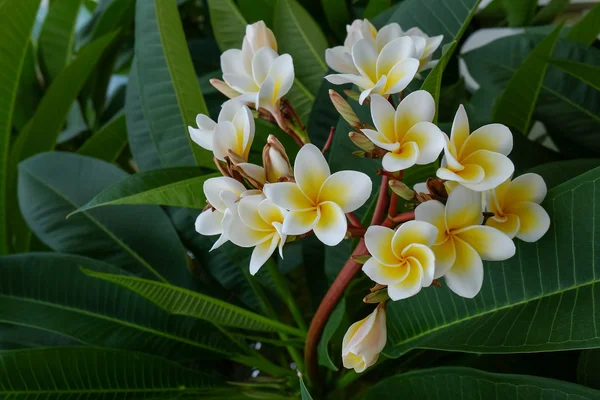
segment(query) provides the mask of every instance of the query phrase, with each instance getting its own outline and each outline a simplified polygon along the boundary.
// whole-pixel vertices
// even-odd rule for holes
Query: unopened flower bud
[[[375,304],[383,302],[389,300],[390,298],[388,294],[387,288],[383,288],[385,289],[378,290],[371,293],[363,298],[363,302],[369,304]]]
[[[266,181],[273,183],[278,182],[279,178],[293,176],[293,171],[289,159],[283,146],[279,140],[273,135],[268,136],[267,143],[263,149],[263,154],[262,154],[265,171]]]
[[[364,151],[356,151],[352,152],[352,154],[353,155],[360,158],[365,158],[366,155]]]
[[[360,95],[360,93],[358,93],[352,90],[344,90],[344,94],[349,98],[356,101],[359,101]]]
[[[229,98],[234,98],[240,96],[240,93],[230,87],[228,84],[221,80],[214,78],[209,81],[212,86],[224,95]]]
[[[235,173],[237,173],[254,187],[260,189],[262,188],[265,182],[265,173],[264,168],[254,164],[246,162],[243,158],[232,151],[228,149],[228,155],[226,158],[227,164],[232,176],[235,178]]]
[[[359,118],[354,112],[351,107],[345,99],[339,94],[333,90],[329,90],[329,95],[332,102],[334,106],[338,112],[348,123],[352,128],[356,129],[360,129],[362,125]]]
[[[357,132],[350,132],[349,135],[350,140],[357,146],[367,152],[373,151],[375,148],[375,146],[367,136],[361,133]]]
[[[413,200],[415,197],[415,192],[408,187],[407,185],[400,181],[396,180],[390,180],[389,185],[390,189],[397,195],[402,198],[406,200]]]
[[[384,347],[387,339],[386,326],[386,322],[385,303],[381,303],[368,317],[351,325],[343,339],[342,357],[344,368],[353,369],[358,373],[362,372],[367,368],[375,363]]]

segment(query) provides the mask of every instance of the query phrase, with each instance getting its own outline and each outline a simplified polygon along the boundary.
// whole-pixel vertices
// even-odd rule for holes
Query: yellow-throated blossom
[[[373,95],[371,99],[371,113],[376,130],[368,129],[361,130],[375,145],[389,151],[383,158],[382,163],[384,169],[393,172],[406,169],[416,164],[423,165],[435,161],[444,147],[445,135],[432,122],[435,115],[435,105],[433,97],[427,91],[419,90],[410,94],[400,102],[396,110],[387,100],[378,95]]]
[[[344,367],[350,369],[354,369],[356,373],[361,373],[367,368],[373,365],[377,360],[386,343],[387,338],[386,323],[386,313],[383,305],[380,305],[366,318],[351,325],[343,338],[342,349],[342,358]]]
[[[237,212],[237,199],[247,190],[242,184],[234,179],[227,177],[217,177],[206,180],[203,185],[203,190],[207,200],[211,207],[203,211],[197,218],[195,224],[196,231],[201,234],[209,236],[216,235],[220,235],[219,239],[215,242],[211,250],[218,248],[229,240],[228,232],[231,225]]]
[[[347,229],[347,224],[345,213],[352,212],[364,204],[370,195],[372,187],[371,179],[364,173],[353,171],[341,171],[331,174],[327,162],[319,149],[310,143],[302,147],[297,155],[294,166],[294,175],[296,182],[281,182],[264,185],[264,193],[276,204],[290,211],[283,222],[283,232],[288,235],[297,235],[306,233],[313,230],[318,239],[327,245],[332,246],[337,245],[345,236]]]
[[[278,246],[280,255],[283,259],[283,247],[287,236],[282,231],[284,219],[287,211],[279,207],[271,200],[265,198],[262,194],[243,197],[238,203],[237,210],[237,216],[234,221],[229,232],[229,239],[235,244],[242,247],[254,247],[250,262],[250,272],[253,276],[273,253]]]
[[[464,108],[461,104],[453,121],[450,140],[446,137],[442,167],[438,169],[436,174],[439,178],[451,181],[455,181],[468,188],[477,191],[485,191],[494,188],[509,178],[514,171],[514,165],[507,156],[513,148],[513,139],[510,130],[504,125],[495,123],[483,126],[470,134],[469,122]]]
[[[488,203],[488,210],[495,214],[486,221],[486,225],[499,229],[511,238],[516,237],[527,242],[534,242],[540,239],[549,229],[550,221],[549,215],[540,204],[546,196],[547,188],[542,176],[532,173],[528,173],[518,177],[513,180],[509,179],[491,191]]]
[[[249,103],[253,103],[256,109],[263,108],[272,113],[278,112],[279,101],[290,89],[294,80],[294,69],[291,56],[287,54],[279,55],[277,51],[277,43],[272,31],[261,20],[246,27],[246,34],[243,40],[242,49],[230,49],[221,54],[221,68],[223,72],[223,80],[232,90],[221,90],[226,96],[238,95],[237,99]],[[223,86],[221,81],[215,80],[213,84],[218,90]]]
[[[421,221],[408,221],[400,226],[395,232],[389,228],[381,226],[370,226],[367,230],[365,236],[365,245],[372,256],[363,266],[363,271],[374,281],[379,284],[388,286],[388,295],[393,300],[401,300],[415,295],[424,287],[430,286],[434,278],[435,264],[435,256],[430,247],[435,242],[437,235],[437,228],[429,223]]]
[[[432,68],[437,64],[438,60],[432,61],[432,56],[435,51],[441,44],[443,39],[443,35],[440,35],[431,37],[415,26],[402,34],[411,37],[415,45],[416,51],[416,58],[419,59],[420,64],[419,71],[426,70]]]
[[[255,132],[255,125],[253,115],[246,105],[236,100],[229,100],[223,104],[222,108],[219,114],[217,122],[215,122],[206,115],[200,114],[196,117],[196,122],[199,128],[187,127],[193,141],[205,149],[213,151],[214,155],[218,160],[223,161],[230,150],[245,160],[247,160]]]
[[[428,222],[437,227],[438,233],[435,243],[431,248],[435,255],[436,265],[434,278],[445,277],[445,281],[449,288],[457,294],[464,297],[472,298],[480,291],[483,281],[483,265],[482,260],[495,261],[506,260],[515,254],[515,246],[511,239],[500,231],[492,227],[480,225],[483,221],[482,206],[482,194],[459,185],[450,192],[446,205],[436,200],[430,200],[420,204],[415,210],[415,220]]]

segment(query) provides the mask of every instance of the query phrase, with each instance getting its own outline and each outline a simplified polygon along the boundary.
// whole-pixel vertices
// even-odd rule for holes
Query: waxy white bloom
[[[419,71],[426,70],[432,68],[437,64],[438,60],[432,61],[432,56],[435,51],[441,44],[443,39],[443,35],[441,35],[430,37],[418,28],[414,27],[405,32],[404,34],[412,38],[416,48],[416,57],[420,63]]]
[[[359,98],[360,105],[371,93],[385,95],[401,92],[413,79],[419,68],[419,61],[416,57],[417,51],[415,45],[410,37],[399,37],[390,41],[379,50],[377,46],[377,39],[369,38],[360,39],[352,45],[351,56],[356,72],[351,72],[345,68],[346,73],[329,75],[324,78],[334,84],[342,84],[351,83],[361,88],[362,92]]]
[[[290,89],[294,80],[294,69],[292,59],[289,54],[277,55],[277,43],[271,30],[267,28],[262,20],[246,27],[246,35],[243,40],[242,49],[231,49],[224,52],[221,56],[221,68],[223,72],[223,78],[226,84],[239,95],[238,99],[244,102],[254,103],[256,109],[263,108],[272,113],[278,113],[279,101]],[[226,95],[231,95],[230,91]]]
[[[435,256],[430,246],[434,244],[438,233],[436,227],[429,223],[421,221],[408,221],[400,226],[395,232],[389,228],[381,226],[370,226],[367,230],[365,236],[365,245],[372,256],[363,266],[363,271],[374,281],[379,284],[388,286],[388,295],[393,300],[401,300],[415,295],[424,287],[430,286],[434,278],[435,264]]]
[[[464,297],[472,298],[480,291],[483,281],[483,265],[482,260],[495,261],[505,260],[513,256],[516,250],[514,244],[510,238],[500,231],[492,227],[479,225],[483,222],[481,193],[473,191],[459,185],[455,187],[449,195],[446,206],[437,200],[427,201],[419,205],[415,211],[415,220],[428,222],[437,227],[438,233],[435,243],[431,248],[435,254],[436,266],[434,278],[445,277],[445,281],[449,288],[457,294]]]
[[[264,193],[276,204],[290,211],[283,222],[283,233],[290,235],[299,235],[313,230],[318,239],[327,245],[332,246],[337,245],[345,236],[347,229],[347,224],[345,213],[352,212],[364,204],[370,195],[372,187],[371,179],[364,173],[353,171],[342,171],[331,174],[327,162],[319,149],[311,144],[306,144],[300,149],[295,160],[294,173],[296,183],[288,182],[281,182],[264,185]]]
[[[494,188],[510,177],[514,171],[514,165],[507,156],[513,148],[513,139],[510,130],[504,125],[495,123],[483,126],[470,134],[469,122],[464,108],[461,104],[453,121],[450,140],[446,137],[442,167],[438,169],[436,174],[439,178],[457,182],[470,189],[478,191],[485,191]]]
[[[540,204],[546,196],[547,188],[542,176],[532,173],[528,173],[511,180],[509,179],[491,191],[488,209],[495,214],[486,221],[486,225],[499,229],[511,238],[516,237],[527,242],[534,242],[540,239],[549,229],[550,221],[549,215]]]
[[[245,160],[247,160],[255,132],[255,126],[254,119],[250,110],[246,105],[236,100],[229,100],[223,104],[222,108],[219,114],[217,122],[215,122],[208,116],[201,114],[197,115],[196,122],[199,128],[187,127],[193,141],[205,149],[213,152],[215,157],[222,162],[230,150]]]
[[[343,338],[342,357],[344,367],[350,369],[354,369],[356,373],[361,373],[367,368],[373,365],[377,360],[386,343],[387,338],[386,323],[386,315],[384,307],[380,305],[366,318],[351,325]]]
[[[325,56],[328,66],[337,72],[342,73],[358,74],[359,73],[354,64],[351,53],[353,45],[360,39],[365,39],[376,44],[377,30],[367,19],[361,20],[358,19],[353,21],[351,25],[346,25],[347,35],[343,46],[337,46],[326,50]]]
[[[273,253],[278,246],[280,255],[283,259],[283,246],[288,236],[282,232],[283,222],[287,211],[274,204],[272,200],[265,198],[263,194],[243,197],[238,203],[237,211],[238,215],[229,232],[229,239],[235,244],[242,247],[254,247],[250,262],[250,272],[253,276]]]
[[[371,112],[373,121],[377,130],[367,129],[361,131],[376,145],[390,152],[383,157],[382,164],[384,169],[393,172],[404,170],[416,164],[423,165],[435,161],[444,147],[445,135],[432,122],[436,112],[434,99],[427,91],[419,90],[410,94],[400,102],[396,110],[387,100],[378,95],[371,95]]]
[[[237,207],[236,200],[247,190],[242,184],[234,179],[227,177],[217,177],[206,180],[203,186],[203,190],[207,200],[212,207],[202,212],[197,218],[195,224],[196,231],[201,234],[209,236],[216,235],[221,235],[210,250],[218,248],[229,240],[228,232],[231,225],[237,212]]]

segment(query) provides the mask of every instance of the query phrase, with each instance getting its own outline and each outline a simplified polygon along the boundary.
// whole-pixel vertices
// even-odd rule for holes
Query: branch
[[[389,177],[385,175],[382,178],[379,194],[375,210],[370,225],[376,225],[380,224],[383,219],[386,206],[388,202],[388,196],[387,194]]]

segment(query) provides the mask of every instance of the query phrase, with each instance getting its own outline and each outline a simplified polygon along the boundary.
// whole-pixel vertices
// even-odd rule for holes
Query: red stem
[[[388,203],[388,196],[387,194],[389,177],[384,175],[382,178],[379,195],[374,213],[370,225],[377,225],[382,221],[387,203]]]
[[[354,213],[350,212],[351,213],[346,213],[346,215],[351,225],[357,228],[364,228],[364,227],[359,219]]]
[[[392,225],[404,222],[415,219],[415,212],[413,211],[409,211],[400,214],[392,218],[388,218],[392,223]]]
[[[365,232],[366,234],[366,229],[364,228],[359,228],[350,226],[347,228],[347,232],[350,233],[351,237],[364,237]]]
[[[393,190],[390,196],[390,199],[388,211],[388,216],[391,217],[395,217],[397,213],[397,206],[399,199],[399,197]]]
[[[322,154],[324,154],[328,151],[332,144],[333,138],[335,131],[336,128],[332,126],[331,128],[330,126],[330,132],[327,140],[322,150]]]

